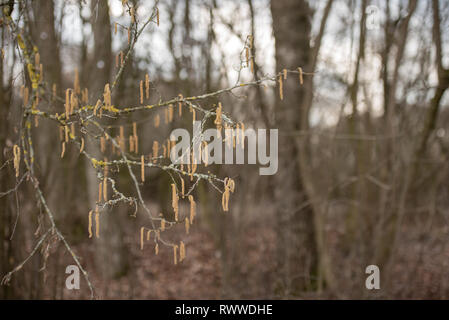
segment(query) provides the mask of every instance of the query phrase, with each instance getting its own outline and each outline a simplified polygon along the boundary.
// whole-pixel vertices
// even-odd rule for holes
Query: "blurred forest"
[[[148,0],[0,0],[1,15],[0,112],[0,299],[268,299],[370,299],[449,299],[449,96],[449,2],[444,0]],[[177,127],[192,130],[192,119],[202,120],[203,127],[279,129],[279,171],[273,176],[260,176],[258,165],[172,165],[168,156],[170,132]],[[379,266],[381,290],[366,290],[366,267],[373,264]],[[80,290],[66,289],[66,266],[77,265],[81,270]]]

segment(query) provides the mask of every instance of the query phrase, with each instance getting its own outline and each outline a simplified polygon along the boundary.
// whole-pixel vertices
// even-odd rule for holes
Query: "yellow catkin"
[[[196,204],[192,195],[189,195],[190,207],[190,223],[193,224],[194,219],[196,215]]]
[[[160,229],[161,231],[165,231],[165,226],[166,224],[165,219],[161,219],[161,225]]]
[[[104,88],[104,95],[103,93],[104,98],[104,102],[106,106],[111,106],[111,96],[110,85],[108,84],[106,84]]]
[[[97,206],[96,209],[95,215],[96,231],[96,237],[99,238],[100,225],[99,218],[99,211]]]
[[[167,149],[165,145],[165,144],[162,145],[163,151],[163,158],[166,158],[167,156]]]
[[[118,24],[116,23],[118,22],[114,23],[114,34],[117,34],[118,28]]]
[[[193,123],[196,121],[196,113],[194,109],[192,109],[192,117],[193,121],[192,119]]]
[[[185,183],[183,178],[181,176],[180,180],[181,178],[181,194],[182,198],[184,198],[185,190]]]
[[[101,201],[103,195],[102,190],[103,183],[101,182],[99,183],[98,192],[98,202],[102,202]]]
[[[66,92],[65,109],[66,120],[67,118],[68,120],[70,109],[70,89],[67,89]]]
[[[62,142],[62,145],[61,158],[63,158],[65,153],[66,143],[67,142]]]
[[[283,100],[283,78],[281,74],[279,77],[279,95],[281,100]]]
[[[75,92],[71,92],[70,99],[70,114],[73,114],[75,109],[78,107],[78,99]]]
[[[123,51],[120,51],[120,63],[122,67],[124,64],[124,55]]]
[[[147,240],[148,242],[151,238],[151,231],[153,230],[151,230],[147,231],[146,241]]]
[[[97,111],[101,104],[101,100],[97,100],[97,102],[94,108],[94,113],[95,117],[97,115]]]
[[[186,217],[185,220],[185,226],[186,234],[189,234],[190,226],[189,218]]]
[[[120,60],[120,54],[117,54],[115,58],[115,62],[116,68],[119,68],[120,62],[119,58]]]
[[[107,182],[107,178],[104,178],[103,181],[103,198],[105,202],[108,201],[108,193]]]
[[[81,137],[80,154],[81,153],[84,151],[85,142],[83,137]]]
[[[92,233],[92,217],[93,211],[91,210],[89,211],[88,220],[88,228],[89,238],[92,238],[93,234]]]
[[[299,80],[301,85],[303,85],[304,80],[303,79],[303,71],[301,67],[298,68],[299,76]]]
[[[156,128],[158,128],[160,124],[160,116],[161,115],[157,114],[154,119],[154,124]]]
[[[152,150],[153,154],[153,158],[157,158],[158,156],[159,149],[159,145],[158,141],[153,141],[153,145]],[[156,161],[155,159],[154,161]]]
[[[144,182],[145,180],[145,168],[144,155],[142,155],[141,158],[141,181]]]
[[[254,73],[255,70],[254,65],[254,57],[251,56],[250,61],[250,67],[251,73]]]
[[[157,26],[159,26],[160,20],[159,10],[156,6],[156,18]]]
[[[235,181],[229,178],[225,178],[224,183],[225,187],[225,191],[223,192],[222,199],[222,207],[225,212],[229,210],[228,204],[229,202],[230,193],[232,192],[233,193],[235,189]]]
[[[164,110],[165,120],[165,124],[168,124],[169,122],[169,113],[168,109],[166,109]]]
[[[149,76],[147,73],[145,76],[145,87],[146,99],[149,99],[150,97],[150,83]]]
[[[132,151],[133,153],[135,149],[134,148],[134,136],[130,135],[132,136],[129,136],[129,150],[130,154]]]
[[[134,24],[136,22],[135,17],[135,10],[133,6],[130,10],[131,22]]]
[[[179,210],[178,205],[178,197],[177,193],[176,186],[175,184],[171,184],[172,188],[172,206],[174,210],[175,216],[175,221],[178,221]]]
[[[40,55],[41,54],[37,53],[35,55],[35,66],[39,66],[40,64]]]
[[[128,44],[131,44],[131,30],[132,29],[128,28]]]
[[[141,227],[140,238],[140,250],[143,250],[144,246],[144,227]]]
[[[170,104],[168,108],[168,122],[172,122],[173,120],[174,108],[173,104]]]
[[[159,251],[159,247],[158,243],[156,243],[155,248],[155,255],[158,255]]]
[[[20,173],[20,166],[21,150],[19,146],[18,145],[14,145],[13,149],[14,159],[14,167],[16,175],[16,177],[18,177]]]
[[[182,105],[183,95],[181,94],[178,95],[180,101],[178,103],[179,113],[179,117],[183,116],[182,115]]]
[[[85,88],[83,91],[83,96],[82,100],[84,104],[87,104],[89,100],[89,95],[88,88]]]
[[[137,126],[136,122],[133,122],[132,126],[133,128],[133,136],[136,137],[137,137]]]
[[[75,131],[75,123],[72,123],[71,125],[71,129],[70,130],[71,134],[75,137],[76,136]]]
[[[125,148],[125,144],[124,127],[122,126],[120,126],[119,131],[120,131],[119,142],[120,147],[123,151]]]
[[[180,241],[180,259],[179,259],[181,263],[184,260],[186,255],[185,250],[185,245],[183,241]]]
[[[144,93],[143,86],[144,84],[142,79],[140,82],[140,104],[143,104],[144,100]]]
[[[287,69],[283,69],[283,79],[286,80],[287,78]]]
[[[174,261],[175,266],[177,263],[177,251],[178,247],[177,245],[173,245],[173,249]]]

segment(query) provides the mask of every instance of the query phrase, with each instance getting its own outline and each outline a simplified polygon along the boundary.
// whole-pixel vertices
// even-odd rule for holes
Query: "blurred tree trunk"
[[[111,74],[111,66],[113,65],[111,25],[109,13],[109,6],[107,1],[91,1],[91,19],[94,41],[94,49],[90,63],[90,76],[88,80],[90,95],[94,104],[97,99],[102,98],[105,84],[110,82]],[[96,257],[96,264],[103,276],[107,279],[115,278],[125,275],[128,270],[128,265],[127,252],[123,236],[125,231],[122,227],[122,215],[123,211],[117,208],[117,212],[110,214],[105,210],[100,216],[100,237],[98,240],[98,249]],[[99,180],[95,171],[89,164],[85,164],[90,168],[87,171],[89,202],[92,208],[94,208],[98,195],[98,190]],[[99,152],[95,141],[89,140],[86,144],[87,150],[97,158],[103,160],[103,156]]]
[[[277,183],[275,195],[278,211],[278,266],[282,281],[281,288],[286,295],[297,295],[304,290],[315,288],[318,266],[318,256],[314,225],[314,213],[307,196],[303,182],[300,178],[300,169],[297,161],[298,153],[294,137],[281,133],[279,135],[279,169],[276,175]],[[312,13],[307,1],[271,0],[271,7],[275,40],[276,60],[277,72],[284,68],[292,70],[309,64],[311,23]],[[276,126],[286,132],[293,132],[301,129],[301,112],[300,108],[304,94],[304,87],[300,86],[297,78],[284,81],[284,100],[277,99],[276,112]]]

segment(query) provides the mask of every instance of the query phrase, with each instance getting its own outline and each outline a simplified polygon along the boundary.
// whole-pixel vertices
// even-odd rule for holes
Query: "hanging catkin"
[[[65,148],[66,142],[62,142],[62,145],[61,158],[63,158],[65,153]]]
[[[149,76],[147,73],[145,76],[145,85],[146,99],[148,100],[150,97],[150,83]]]
[[[280,100],[283,100],[283,78],[281,74],[279,77],[279,92]]]
[[[303,85],[303,71],[301,67],[298,68],[299,74],[299,80],[301,85]]]
[[[153,141],[153,145],[152,150],[153,154],[153,158],[157,158],[158,156],[159,149],[159,145],[158,141]],[[156,159],[154,159],[154,162],[156,162]]]
[[[142,79],[140,82],[140,104],[143,104],[144,100],[144,95],[143,86],[144,84]]]
[[[189,218],[186,217],[185,220],[185,226],[186,234],[189,234],[190,225]]]
[[[84,148],[85,142],[83,137],[81,137],[81,141],[80,152],[81,154],[84,150]]]
[[[70,111],[70,89],[67,89],[66,92],[65,110],[66,119],[68,119]]]
[[[19,176],[20,172],[20,167],[21,151],[20,147],[18,145],[14,145],[13,149],[14,161],[13,161],[16,177],[16,178]]]
[[[160,20],[159,10],[157,6],[156,9],[156,18],[157,26],[159,26]]]
[[[161,225],[160,229],[161,231],[165,231],[165,223],[166,225],[165,219],[162,218],[161,221]]]
[[[111,93],[109,84],[106,84],[104,88],[104,102],[106,106],[111,106]]]
[[[287,78],[287,69],[283,69],[283,79],[286,80]]]
[[[144,227],[141,227],[140,238],[140,250],[143,250],[144,246]]]
[[[155,248],[155,255],[158,255],[159,251],[159,247],[158,243],[156,243]]]
[[[181,194],[182,198],[184,198],[185,190],[185,183],[183,178],[181,176],[180,180],[181,178]]]
[[[102,202],[101,201],[103,195],[102,190],[103,183],[101,182],[99,183],[98,194],[98,202]]]
[[[181,94],[177,95],[179,96],[179,100],[180,100],[178,103],[179,111],[179,115],[181,118],[182,114],[182,105],[183,95]]]
[[[161,115],[157,114],[154,119],[154,124],[155,128],[158,128],[160,124],[160,116]]]
[[[172,122],[173,120],[174,108],[173,104],[170,104],[168,108],[168,122]]]
[[[182,262],[185,258],[186,254],[185,253],[185,245],[183,241],[180,241],[180,262]]]
[[[89,211],[88,220],[88,228],[89,238],[92,238],[93,234],[92,233],[92,217],[93,211],[91,210]]]
[[[174,210],[175,216],[175,221],[178,221],[178,210],[179,212],[178,203],[178,198],[177,193],[176,186],[173,182],[173,184],[171,184],[172,188],[172,206]]]
[[[95,216],[96,230],[96,237],[99,238],[99,230],[100,226],[99,219],[99,211],[97,206],[96,208]]]
[[[195,203],[193,195],[189,195],[188,198],[190,202],[190,219],[189,219],[191,224],[193,224],[194,219],[196,215],[196,203]]]
[[[145,180],[145,168],[144,155],[141,155],[141,181],[144,182]]]
[[[97,111],[101,104],[101,100],[97,100],[97,102],[94,108],[94,113],[95,117],[97,115]]]
[[[106,203],[108,200],[108,193],[107,182],[107,178],[104,178],[103,181],[103,198]]]
[[[174,262],[175,266],[177,263],[177,251],[178,247],[177,245],[173,245]]]

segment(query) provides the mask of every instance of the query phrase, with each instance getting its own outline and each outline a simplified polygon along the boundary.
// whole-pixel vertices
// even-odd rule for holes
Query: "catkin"
[[[115,22],[114,25],[114,34],[117,34],[118,26],[117,22]]]
[[[177,263],[177,251],[178,247],[177,245],[173,245],[174,262],[175,266]]]
[[[286,80],[287,78],[287,69],[283,69],[283,79]]]
[[[168,122],[172,122],[173,120],[174,108],[173,104],[170,104],[168,108]]]
[[[143,104],[144,100],[144,95],[143,86],[144,84],[142,79],[140,82],[140,104]]]
[[[128,28],[128,44],[131,44],[131,30],[132,29]]]
[[[165,231],[165,223],[166,225],[165,219],[161,219],[161,225],[160,229],[161,231]]]
[[[106,148],[105,145],[105,139],[104,137],[100,137],[100,149],[102,153],[104,153]]]
[[[104,178],[103,181],[103,198],[106,203],[108,200],[108,193],[107,182],[107,178]]]
[[[144,182],[145,180],[145,168],[144,155],[142,155],[141,158],[141,181]]]
[[[65,148],[66,142],[62,142],[62,145],[61,158],[63,158],[65,153]]]
[[[95,216],[96,230],[96,237],[99,238],[99,231],[100,227],[99,218],[99,211],[97,206],[96,208]]]
[[[190,219],[189,219],[191,224],[193,224],[194,219],[196,215],[196,204],[192,195],[190,195],[188,196],[190,203]]]
[[[13,149],[14,161],[14,167],[16,175],[16,177],[18,177],[20,173],[20,166],[21,150],[19,146],[18,145],[14,145]]]
[[[140,238],[140,250],[143,250],[144,246],[144,227],[141,227]]]
[[[150,83],[149,76],[147,73],[145,76],[145,87],[146,99],[148,100],[150,97]]]
[[[178,221],[179,208],[178,205],[178,198],[177,193],[176,186],[173,182],[173,184],[171,184],[172,188],[172,206],[174,210],[175,216],[175,221]]]
[[[190,225],[189,218],[186,217],[185,220],[185,226],[186,234],[189,234]]]
[[[108,84],[106,84],[104,88],[104,102],[106,106],[111,106],[111,96],[110,85]]]
[[[156,243],[155,248],[155,255],[158,255],[159,251],[159,247],[158,243]]]
[[[177,95],[179,96],[179,100],[180,100],[178,103],[179,111],[179,115],[181,118],[182,114],[182,105],[183,95],[181,94]]]
[[[159,26],[160,20],[159,10],[156,6],[156,16],[157,26]]]
[[[102,187],[103,183],[101,182],[99,183],[98,194],[98,202],[101,202],[102,196],[103,195],[102,192]]]
[[[185,190],[185,183],[183,178],[181,176],[180,180],[181,178],[181,194],[182,198],[184,198]]]
[[[89,238],[92,238],[93,234],[92,233],[92,215],[93,211],[91,210],[89,211],[88,220],[88,228]]]
[[[183,241],[180,241],[180,262],[182,262],[185,258],[185,245]]]
[[[80,152],[81,154],[84,150],[85,142],[83,137],[81,137],[81,141]]]
[[[283,78],[281,74],[279,77],[279,95],[281,100],[283,100]]]
[[[303,71],[301,67],[298,68],[299,74],[299,80],[301,85],[303,85]]]
[[[74,86],[74,90],[76,94],[80,94],[81,92],[79,78],[79,73],[77,67],[75,70]]]
[[[158,156],[159,149],[159,145],[158,141],[153,141],[153,145],[152,150],[153,154],[153,158],[157,158]],[[156,162],[156,159],[154,159],[154,162]]]
[[[70,109],[70,89],[67,89],[66,92],[65,109],[66,120],[67,118],[68,120]]]
[[[135,149],[134,148],[134,136],[130,135],[129,138],[129,150],[130,154],[132,151],[133,153]]]
[[[101,100],[97,100],[97,102],[94,108],[94,113],[95,117],[97,115],[97,111],[101,104]]]
[[[157,114],[154,119],[154,122],[155,128],[158,128],[160,124],[160,116],[161,115]]]

